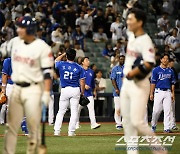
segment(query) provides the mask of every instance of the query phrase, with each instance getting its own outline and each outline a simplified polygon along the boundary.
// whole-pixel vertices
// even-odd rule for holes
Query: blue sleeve
[[[59,68],[62,62],[60,61],[56,62],[55,63],[55,68]]]
[[[116,78],[116,73],[115,68],[113,68],[111,73],[110,78],[111,80],[115,80]]]
[[[10,62],[12,61],[8,61],[6,58],[3,63],[3,67],[2,72],[4,74],[6,74],[10,76],[11,75],[10,72],[10,64],[11,66]]]
[[[158,79],[158,75],[156,71],[156,67],[155,69],[153,69],[151,78],[151,82],[152,84],[156,84],[156,83]]]
[[[85,78],[85,73],[84,69],[80,66],[80,79]]]
[[[173,69],[172,71],[171,84],[174,85],[175,85],[176,81],[175,75]]]

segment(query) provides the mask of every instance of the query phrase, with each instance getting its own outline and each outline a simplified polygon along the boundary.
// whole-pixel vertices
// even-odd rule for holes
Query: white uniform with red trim
[[[147,75],[144,79],[139,81],[129,80],[126,78],[124,78],[123,83],[121,90],[120,97],[120,101],[121,111],[123,119],[123,125],[126,139],[129,140],[131,136],[138,136],[138,134],[144,135],[153,136],[153,134],[150,128],[145,120],[144,120],[146,112],[146,108],[148,100],[150,88],[149,75]],[[124,69],[124,76],[125,76],[131,71],[135,60],[140,56],[142,56],[143,60],[147,62],[155,63],[155,56],[154,47],[152,42],[148,34],[140,35],[142,36],[135,37],[133,33],[129,33],[129,37],[126,56],[125,60]],[[136,150],[128,150],[127,153],[138,153],[138,151]]]
[[[8,120],[8,125],[7,132],[5,135],[5,141],[4,154],[11,154],[15,153],[15,150],[17,138],[17,133],[24,115],[26,116],[27,123],[29,130],[28,146],[27,153],[36,153],[35,151],[40,143],[40,132],[41,110],[41,98],[43,90],[43,82],[44,80],[42,68],[48,68],[53,67],[53,59],[51,49],[44,41],[39,39],[35,39],[31,44],[27,44],[22,40],[18,37],[16,37],[10,41],[10,46],[7,48],[11,51],[12,67],[12,79],[15,84],[14,84],[9,105]],[[27,83],[30,85],[23,88],[22,83]],[[21,83],[21,86],[17,84]]]

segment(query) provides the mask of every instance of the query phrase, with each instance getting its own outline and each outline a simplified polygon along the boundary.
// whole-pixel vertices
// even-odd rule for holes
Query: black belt
[[[21,87],[28,87],[33,84],[35,84],[35,85],[39,83],[34,82],[36,83],[32,83],[22,82],[19,82],[15,83],[15,84]]]
[[[155,89],[164,91],[171,90],[168,88],[157,88]]]

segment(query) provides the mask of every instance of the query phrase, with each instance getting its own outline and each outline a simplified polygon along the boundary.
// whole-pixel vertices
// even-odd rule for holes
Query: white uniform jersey
[[[12,64],[12,71],[13,69],[12,78],[13,82],[25,82],[29,83],[38,82],[42,82],[43,80],[43,75],[42,68],[48,68],[53,66],[53,57],[51,52],[51,48],[42,40],[38,39],[34,40],[33,42],[29,44],[25,44],[23,39],[22,41],[19,37],[15,37],[10,41],[10,45],[11,45],[9,48],[11,52]]]
[[[135,38],[134,34],[130,32],[128,34],[129,38],[128,39],[127,51],[125,61],[124,74],[127,75],[132,69],[132,65],[133,67],[134,62],[138,57],[142,57],[143,59],[143,61],[155,63],[155,55],[154,46],[151,39],[148,34],[146,34],[139,36]]]

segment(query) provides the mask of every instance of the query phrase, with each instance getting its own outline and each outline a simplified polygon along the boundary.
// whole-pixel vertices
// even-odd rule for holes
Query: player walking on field
[[[117,130],[121,130],[123,128],[122,126],[122,122],[120,113],[118,113],[120,110],[120,92],[122,85],[123,72],[124,64],[125,57],[126,56],[123,55],[119,56],[119,65],[115,66],[116,67],[113,67],[110,78],[111,78],[112,83],[113,87],[113,92],[114,100],[115,110],[114,117],[116,124],[116,128]]]
[[[63,118],[66,112],[69,105],[71,110],[71,114],[68,131],[68,136],[75,136],[75,131],[76,123],[78,116],[78,108],[80,96],[81,95],[79,94],[84,95],[84,87],[85,83],[84,78],[85,78],[83,69],[81,66],[74,62],[76,56],[76,52],[74,49],[70,49],[65,53],[56,58],[56,62],[55,66],[57,70],[58,69],[60,76],[61,87],[61,92],[59,104],[59,110],[56,116],[56,119],[54,127],[54,134],[55,136],[59,136],[60,134]],[[67,61],[61,61],[62,59],[66,54],[67,58]]]
[[[17,133],[21,122],[24,115],[26,116],[27,124],[29,129],[29,133],[27,151],[28,154],[32,154],[37,153],[38,147],[40,144],[40,132],[41,110],[41,105],[42,103],[47,106],[50,99],[51,78],[52,74],[53,60],[51,49],[45,42],[35,37],[36,31],[36,22],[32,18],[28,16],[24,16],[19,19],[17,23],[18,28],[17,29],[18,36],[12,39],[10,50],[11,48],[12,72],[12,80],[14,83],[12,93],[10,97],[10,101],[9,106],[7,130],[5,136],[3,154],[14,154],[17,140]]]
[[[172,103],[175,103],[175,77],[174,72],[171,68],[167,67],[169,66],[169,60],[170,58],[168,54],[163,54],[161,58],[161,63],[159,67],[154,68],[152,72],[151,83],[150,100],[154,101],[153,111],[152,116],[152,122],[151,120],[152,129],[155,133],[156,130],[157,122],[162,111],[163,109],[164,111],[164,132],[169,133],[171,133],[171,124],[170,117],[172,110],[171,112],[172,107]]]
[[[128,41],[127,50],[124,67],[124,71],[123,71],[125,78],[124,78],[120,96],[120,107],[123,119],[123,124],[125,136],[127,143],[127,154],[138,154],[138,143],[132,144],[132,137],[137,136],[140,134],[146,136],[154,136],[154,134],[151,130],[147,123],[144,119],[146,111],[146,108],[149,96],[150,89],[149,76],[150,72],[152,69],[155,62],[155,53],[153,45],[151,40],[149,36],[145,33],[143,29],[143,24],[144,26],[146,20],[146,16],[144,12],[140,9],[134,8],[128,13],[127,20],[127,26],[129,31],[132,31],[128,35]],[[138,65],[133,68],[134,62],[141,56],[144,62]],[[167,152],[159,149],[158,151],[154,151],[154,153],[165,153]],[[151,141],[153,144],[152,140]]]
[[[88,57],[83,57],[81,63],[82,61],[82,65],[85,71],[85,88],[84,95],[88,98],[90,102],[87,106],[89,111],[89,116],[91,124],[91,129],[96,129],[100,127],[101,125],[96,122],[94,106],[94,102],[93,93],[95,89],[95,81],[94,74],[93,70],[92,70],[89,68],[90,62]],[[78,113],[78,119],[76,124],[76,128],[77,130],[80,126],[79,125],[79,120],[81,109],[84,107],[80,105],[79,104]]]

